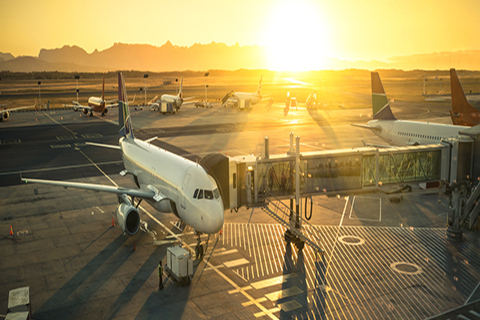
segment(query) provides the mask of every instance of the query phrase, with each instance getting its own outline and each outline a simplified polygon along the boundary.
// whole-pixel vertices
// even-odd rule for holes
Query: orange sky
[[[351,60],[384,60],[391,56],[471,49],[480,49],[480,0],[412,0],[392,1],[370,0],[338,0],[334,1],[306,0],[289,1],[257,0],[184,0],[176,1],[152,0],[142,1],[112,0],[103,1],[93,0],[72,1],[56,0],[2,0],[0,7],[0,52],[9,52],[15,55],[38,55],[40,48],[57,48],[66,45],[78,45],[90,53],[96,49],[103,50],[117,42],[147,44],[160,46],[168,40],[175,45],[188,46],[197,43],[223,42],[229,45],[260,45],[266,47],[271,65],[266,68],[278,69],[287,64],[286,69],[318,69],[324,67],[322,57],[334,57]]]

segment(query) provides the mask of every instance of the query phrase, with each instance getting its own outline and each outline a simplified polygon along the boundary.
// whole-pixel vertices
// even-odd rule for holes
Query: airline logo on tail
[[[392,112],[381,81],[378,72],[371,72],[372,97],[373,119],[384,120],[396,120],[396,119]]]
[[[119,136],[133,139],[134,138],[129,111],[128,105],[127,100],[128,102],[127,96],[123,74],[119,72],[118,77],[118,94],[119,92],[118,100],[119,124],[120,128],[119,132]]]

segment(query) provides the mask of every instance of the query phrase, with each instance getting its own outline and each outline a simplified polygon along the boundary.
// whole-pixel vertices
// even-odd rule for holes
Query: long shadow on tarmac
[[[121,234],[99,253],[79,271],[34,313],[33,317],[36,319],[58,319],[81,318],[83,313],[88,318],[88,310],[85,310],[85,302],[91,299],[95,294],[125,261],[129,258],[131,251],[128,249],[121,250],[124,243],[129,238]],[[104,264],[117,253],[121,257],[113,263]],[[94,281],[86,283],[91,277],[95,277]],[[100,309],[96,307],[96,312]]]
[[[280,312],[280,319],[291,319],[295,316],[302,316],[299,314],[295,314],[296,311],[290,312],[288,307],[282,307],[290,305],[294,309],[299,305],[304,306],[308,306],[307,298],[308,290],[306,280],[306,271],[303,250],[299,250],[296,262],[294,259],[292,249],[293,244],[287,244],[284,257],[283,276],[291,275],[295,275],[282,283],[282,297],[286,292],[286,298],[281,297],[276,303],[278,305],[282,305]],[[292,297],[287,294],[291,290],[293,293],[297,291],[301,293]]]
[[[110,310],[110,315],[107,319],[114,319],[121,310],[125,306],[134,298],[148,280],[152,273],[157,270],[158,266],[159,260],[164,258],[165,254],[165,246],[157,246],[157,247],[143,264],[127,285],[124,290],[113,304]],[[151,294],[158,297],[158,294],[155,292]],[[158,319],[162,316],[157,315]],[[166,279],[164,277],[164,284]]]

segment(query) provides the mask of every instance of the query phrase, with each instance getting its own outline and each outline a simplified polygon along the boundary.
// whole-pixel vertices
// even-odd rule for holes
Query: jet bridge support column
[[[302,228],[300,216],[301,212],[300,187],[300,138],[298,135],[296,138],[295,161],[295,210],[293,207],[293,198],[290,199],[290,217],[289,222],[290,228],[295,230],[301,233],[301,228]],[[286,242],[294,242],[298,249],[301,250],[303,249],[305,242],[298,237],[293,234],[290,230],[286,230],[285,234],[285,238]],[[293,133],[291,133],[291,148],[292,150],[293,138]]]
[[[452,240],[462,240],[463,236],[463,232],[461,224],[462,206],[465,196],[464,194],[465,190],[464,184],[459,184],[455,183],[451,185],[452,193],[450,197],[450,202],[448,212],[448,218],[447,237]]]

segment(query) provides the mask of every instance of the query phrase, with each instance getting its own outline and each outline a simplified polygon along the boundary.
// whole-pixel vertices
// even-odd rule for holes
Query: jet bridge
[[[301,230],[306,221],[301,218],[302,200],[315,195],[334,196],[344,194],[371,192],[393,185],[419,183],[442,185],[445,191],[451,193],[448,234],[453,238],[461,237],[461,228],[466,223],[472,226],[480,211],[480,188],[472,188],[480,179],[480,133],[476,136],[461,136],[457,139],[448,139],[439,144],[385,148],[374,148],[370,147],[300,153],[299,136],[295,148],[293,132],[290,136],[290,148],[286,154],[269,155],[269,137],[265,138],[265,154],[256,157],[252,155],[234,157],[218,154],[208,155],[200,162],[217,181],[226,209],[236,210],[243,206],[248,208],[261,207],[287,228],[286,238],[287,242],[293,238],[300,250],[305,242],[315,246],[315,241],[307,241],[292,230]],[[280,202],[290,199],[290,210],[284,210]],[[280,207],[283,216],[277,215]],[[317,243],[318,251],[322,251]],[[286,215],[290,216],[287,223]]]

